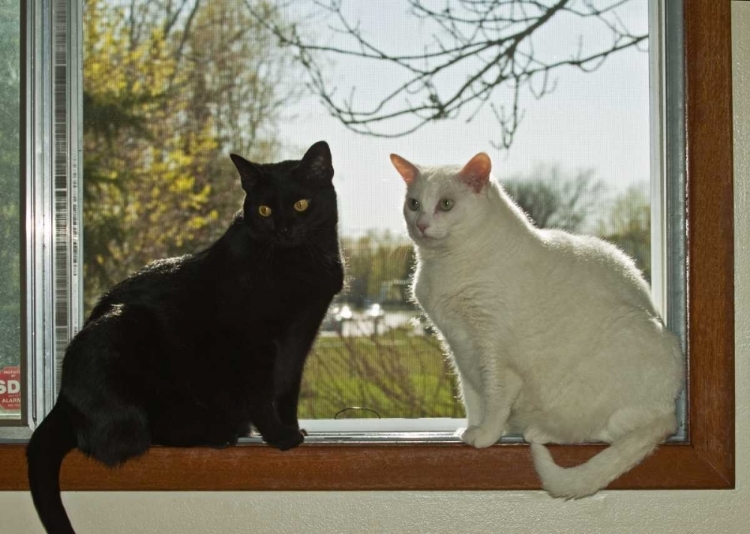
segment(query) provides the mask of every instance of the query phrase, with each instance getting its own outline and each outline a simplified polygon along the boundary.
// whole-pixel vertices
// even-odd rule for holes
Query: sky
[[[375,138],[351,132],[328,113],[315,95],[310,94],[289,111],[290,120],[283,122],[278,131],[280,138],[301,150],[322,138],[331,146],[336,174],[334,180],[339,196],[342,235],[360,235],[373,228],[406,236],[401,211],[405,188],[389,159],[389,154],[395,152],[417,164],[463,164],[480,151],[487,152],[493,161],[493,174],[501,180],[512,176],[527,175],[539,165],[558,165],[565,175],[584,169],[594,169],[596,178],[603,180],[611,192],[620,191],[633,184],[649,187],[649,61],[647,52],[631,48],[613,55],[594,73],[585,73],[568,67],[558,70],[554,76],[556,89],[538,101],[527,92],[521,97],[524,117],[510,150],[501,152],[490,144],[497,136],[498,124],[488,107],[469,123],[466,112],[456,119],[429,125],[405,137],[391,139]],[[432,40],[433,28],[416,22],[406,11],[406,3],[400,0],[384,0],[376,2],[348,2],[347,16],[360,22],[362,30],[380,46],[395,52],[419,49]],[[338,58],[330,65],[329,78],[345,95],[355,85],[361,104],[373,103],[381,91],[391,89],[400,73],[382,65],[357,63]],[[539,54],[570,57],[574,52],[582,35],[584,46],[608,44],[612,36],[607,32],[597,32],[567,19],[548,27],[534,45]],[[647,31],[648,1],[633,0],[617,12],[621,19],[633,32]],[[317,30],[330,44],[336,42],[322,23]],[[503,94],[498,94],[492,101],[503,104]],[[302,153],[284,156],[298,159]]]

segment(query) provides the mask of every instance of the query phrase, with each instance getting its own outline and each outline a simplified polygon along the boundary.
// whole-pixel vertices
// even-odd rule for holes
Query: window
[[[679,10],[666,12],[680,24],[684,20],[686,60],[685,64],[686,184],[688,204],[688,340],[691,379],[687,396],[689,409],[687,442],[662,446],[655,455],[616,482],[613,487],[655,488],[726,487],[733,486],[733,356],[731,101],[728,25],[729,5],[717,5],[707,0],[688,0],[685,6],[685,18]],[[62,486],[67,489],[489,489],[503,488],[528,489],[539,487],[526,446],[502,445],[481,452],[455,443],[350,444],[314,444],[284,454],[259,446],[249,454],[242,447],[223,451],[154,449],[148,456],[115,473],[73,455],[66,462]],[[11,489],[26,488],[22,445],[10,445],[0,450],[0,487]],[[68,104],[62,134],[76,147],[77,106],[75,97],[78,81],[73,77],[66,79],[64,96],[58,97]],[[34,4],[26,12],[30,42],[39,47],[46,45],[40,29],[54,21]],[[593,446],[557,447],[553,452],[561,463],[580,463],[600,447]],[[49,315],[59,327],[49,339],[62,341],[75,313],[66,315],[67,323],[63,325],[59,308]],[[75,250],[68,257],[64,289],[76,292],[78,287],[73,279]],[[68,154],[68,177],[77,174],[76,161],[64,145],[47,146]],[[61,23],[65,29],[74,28],[77,14],[75,3]],[[51,162],[33,159],[25,164],[43,170]],[[26,107],[39,104],[33,90],[26,95]],[[51,297],[53,284],[44,285],[39,286]],[[668,159],[655,165],[680,164]],[[60,221],[73,229],[76,221]],[[57,246],[62,240],[60,233],[52,242]],[[47,121],[59,119],[47,111]],[[64,192],[77,199],[75,189]],[[75,43],[75,32],[66,36]],[[666,112],[664,121],[675,117]]]

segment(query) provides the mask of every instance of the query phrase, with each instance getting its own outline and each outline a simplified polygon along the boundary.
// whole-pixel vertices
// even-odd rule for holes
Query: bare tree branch
[[[344,0],[316,0],[313,4],[328,24],[325,33],[327,40],[304,36],[299,25],[284,28],[264,19],[254,3],[245,0],[249,12],[272,32],[282,45],[292,49],[309,76],[308,86],[320,99],[331,115],[355,132],[378,137],[400,137],[413,132],[434,121],[457,118],[464,111],[469,122],[488,104],[500,127],[499,134],[492,144],[499,148],[509,148],[523,117],[522,98],[528,93],[538,100],[555,89],[553,75],[565,68],[575,68],[585,72],[596,71],[612,54],[647,43],[648,34],[630,32],[617,10],[634,0],[445,0],[441,9],[423,0],[406,0],[407,14],[421,24],[434,28],[430,42],[420,51],[388,51],[388,36],[369,37],[359,23],[348,17]],[[358,96],[356,85],[343,92],[327,78],[327,61],[337,58],[361,59],[361,69],[387,64],[404,75],[391,77],[383,83],[383,94],[373,103]],[[534,39],[544,35],[553,24],[558,30],[586,23],[590,31],[605,32],[612,37],[606,44],[599,38],[587,44],[581,34],[576,48],[567,54],[560,51],[545,55],[535,46]],[[286,1],[285,9],[295,3]]]

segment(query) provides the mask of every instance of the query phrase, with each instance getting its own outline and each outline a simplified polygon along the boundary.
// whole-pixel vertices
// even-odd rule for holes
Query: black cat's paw
[[[247,433],[244,428],[243,428],[238,431],[234,429],[229,429],[221,427],[216,427],[210,431],[206,437],[206,441],[205,445],[211,448],[220,449],[236,446],[241,435],[246,435]]]
[[[309,435],[305,428],[301,428],[299,427],[299,423],[295,420],[291,423],[285,423],[282,419],[282,423],[286,426],[294,427],[294,428],[298,429],[301,434],[306,437]]]
[[[296,447],[304,442],[304,436],[300,430],[294,427],[285,426],[276,431],[271,434],[263,436],[264,441],[270,445],[280,450],[285,451]]]
[[[237,436],[230,439],[210,442],[208,443],[208,447],[216,449],[224,449],[230,447],[236,446],[239,440]]]

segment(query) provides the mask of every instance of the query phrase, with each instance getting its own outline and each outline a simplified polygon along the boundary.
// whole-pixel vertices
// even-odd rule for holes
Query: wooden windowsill
[[[394,444],[362,445],[314,444],[283,452],[261,445],[240,446],[222,450],[195,448],[189,449],[153,448],[144,456],[117,469],[109,469],[77,452],[66,458],[61,476],[62,489],[81,491],[109,490],[132,491],[147,490],[478,490],[540,490],[540,483],[534,471],[528,444],[500,445],[480,450],[461,444],[442,444],[406,445]],[[691,445],[667,444],[659,448],[657,452],[611,485],[611,489],[700,489],[733,487],[733,480],[720,473],[704,455]],[[0,463],[0,488],[11,490],[27,490],[24,447],[19,445],[5,446]],[[584,462],[604,447],[596,445],[554,446],[550,449],[557,462],[564,466],[576,465]]]

